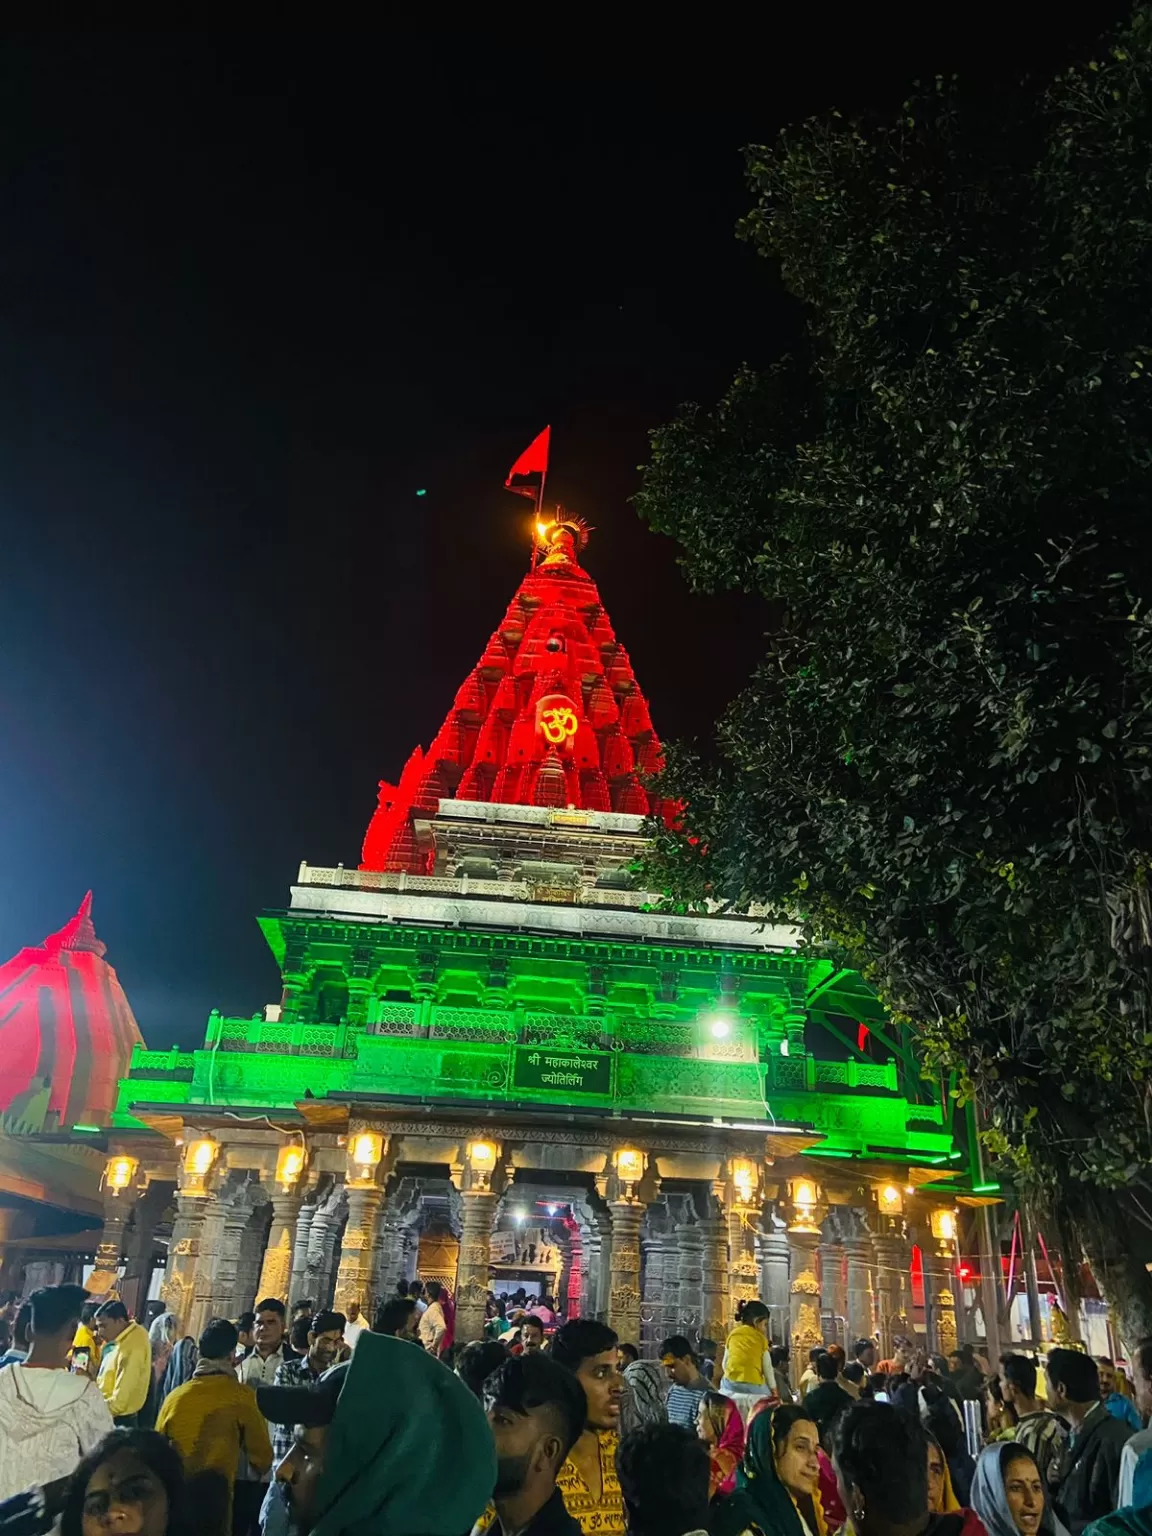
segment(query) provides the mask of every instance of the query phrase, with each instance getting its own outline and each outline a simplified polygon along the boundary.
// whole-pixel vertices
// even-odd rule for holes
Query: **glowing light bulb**
[[[710,1031],[713,1038],[719,1040],[727,1038],[730,1032],[730,1026],[729,1021],[723,1018],[715,1018],[711,1024]]]

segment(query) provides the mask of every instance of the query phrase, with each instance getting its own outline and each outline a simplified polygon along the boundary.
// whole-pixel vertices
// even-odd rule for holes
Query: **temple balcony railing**
[[[571,1049],[606,1050],[631,1056],[754,1065],[762,1055],[754,1037],[729,1041],[711,1040],[691,1023],[551,1014],[433,1004],[425,1011],[416,1003],[379,1001],[366,1025],[232,1018],[211,1014],[204,1044],[213,1052],[354,1058],[363,1050],[362,1040],[468,1042],[505,1047],[538,1045],[565,1036]],[[897,1062],[867,1062],[857,1059],[823,1060],[801,1051],[784,1055],[771,1043],[762,1060],[766,1080],[772,1087],[807,1091],[864,1088],[897,1094],[900,1088]],[[149,1056],[149,1066],[157,1066],[169,1053],[138,1051],[132,1066],[142,1054]],[[191,1067],[192,1057],[183,1055],[180,1066]]]
[[[589,1049],[529,1043],[493,1032],[487,1039],[356,1034],[354,1054],[337,1054],[337,1027],[310,1025],[310,1032],[332,1027],[332,1055],[311,1055],[305,1063],[291,1048],[271,1049],[274,1040],[250,1040],[248,1050],[231,1049],[232,1041],[196,1052],[190,1073],[187,1053],[178,1053],[176,1067],[167,1075],[151,1061],[169,1054],[137,1051],[129,1077],[122,1080],[116,1124],[133,1127],[132,1104],[203,1104],[269,1112],[290,1108],[305,1095],[409,1101],[523,1108],[563,1105],[599,1112],[745,1119],[758,1123],[812,1123],[821,1133],[828,1152],[902,1148],[915,1157],[946,1156],[952,1145],[940,1106],[914,1104],[895,1092],[896,1068],[885,1064],[820,1060],[803,1054],[774,1055],[755,1061]]]
[[[363,870],[357,868],[313,866],[302,860],[297,880],[297,885],[336,889],[404,893],[411,895],[476,897],[519,902],[570,903],[574,905],[641,911],[655,906],[661,899],[657,893],[585,884],[567,886],[537,883],[521,879],[490,879],[466,875],[454,876],[426,876],[394,871]],[[754,905],[738,915],[757,919],[774,917],[765,907]],[[719,903],[710,903],[709,911],[719,914],[723,909]]]

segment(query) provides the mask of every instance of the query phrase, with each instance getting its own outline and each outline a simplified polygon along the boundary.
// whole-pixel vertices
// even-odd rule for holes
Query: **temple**
[[[103,1208],[101,1184],[105,1163],[101,1133],[108,1127],[133,1050],[143,1042],[135,1017],[93,925],[91,891],[73,918],[39,945],[26,947],[0,967],[0,1291],[12,1269],[27,1275],[28,1263],[49,1262],[44,1278],[56,1278],[51,1260],[85,1242],[80,1233],[98,1241]]]
[[[761,1295],[772,1308],[774,1334],[804,1350],[823,1339],[919,1330],[940,1348],[956,1339],[954,1280],[959,1213],[988,1199],[940,1083],[926,1082],[908,1044],[859,976],[797,947],[795,934],[754,913],[670,913],[636,882],[649,816],[672,811],[651,797],[661,752],[644,696],[583,561],[587,530],[560,517],[542,528],[531,567],[428,748],[415,750],[395,785],[383,783],[357,868],[302,863],[287,906],[260,919],[282,973],[282,997],[254,1019],[211,1015],[201,1050],[134,1050],[106,1140],[105,1223],[94,1286],[121,1286],[125,1234],[145,1253],[158,1233],[168,1252],[161,1296],[194,1334],[210,1314],[236,1315],[262,1293],[371,1307],[404,1275],[446,1279],[457,1295],[457,1337],[479,1336],[487,1293],[519,1286],[555,1294],[568,1314],[599,1315],[648,1349],[671,1331],[721,1339],[742,1296]]]

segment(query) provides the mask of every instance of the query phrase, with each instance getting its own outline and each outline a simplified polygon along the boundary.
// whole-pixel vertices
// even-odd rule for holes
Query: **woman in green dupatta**
[[[759,1411],[749,1422],[746,1450],[736,1475],[736,1489],[732,1495],[713,1502],[711,1528],[713,1536],[740,1536],[749,1531],[755,1536],[826,1536],[817,1493],[819,1474],[817,1426],[802,1407],[790,1404]]]

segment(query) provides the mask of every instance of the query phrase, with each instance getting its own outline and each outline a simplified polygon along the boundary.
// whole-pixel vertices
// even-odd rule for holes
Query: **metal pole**
[[[1038,1351],[1043,1341],[1042,1317],[1039,1296],[1035,1255],[1035,1229],[1030,1210],[1026,1203],[1021,1206],[1022,1235],[1025,1251],[1025,1274],[1030,1335],[1033,1348]]]
[[[978,1208],[977,1230],[980,1250],[981,1300],[985,1323],[987,1356],[993,1369],[997,1367],[1001,1353],[999,1324],[1000,1264],[999,1244],[993,1242],[993,1231],[988,1205]],[[973,1176],[972,1188],[985,1184],[984,1167],[975,1104],[971,1100],[967,1107],[969,1138],[970,1172]]]

